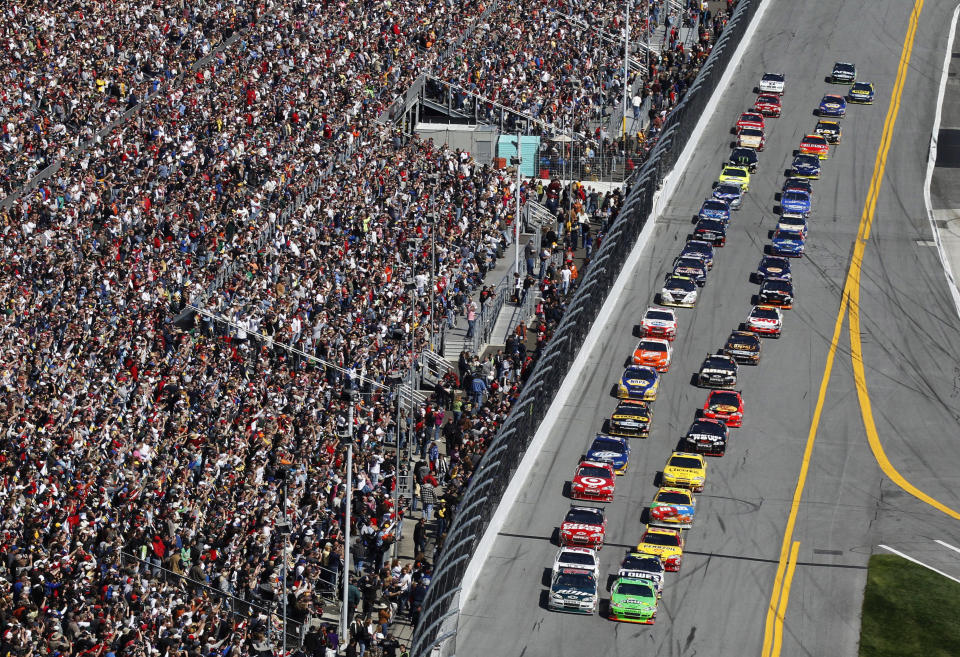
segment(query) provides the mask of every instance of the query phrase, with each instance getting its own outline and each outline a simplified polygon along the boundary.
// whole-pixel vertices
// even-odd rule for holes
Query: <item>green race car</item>
[[[646,624],[654,624],[658,600],[655,583],[646,579],[622,577],[616,579],[611,590],[611,597],[609,609],[609,620]]]

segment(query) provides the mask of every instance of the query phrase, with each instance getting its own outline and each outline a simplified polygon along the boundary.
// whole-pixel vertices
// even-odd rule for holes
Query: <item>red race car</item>
[[[571,506],[566,515],[560,527],[559,534],[559,539],[561,547],[574,546],[601,549],[604,541],[606,525],[606,519],[602,508],[593,507]]]
[[[744,409],[742,397],[739,391],[713,390],[708,396],[703,408],[703,416],[707,418],[722,421],[729,427],[742,427]]]
[[[570,494],[573,499],[591,500],[603,502],[611,502],[614,496],[615,480],[615,474],[613,466],[608,463],[589,461],[582,461],[577,468],[571,484]]]
[[[782,108],[781,101],[778,95],[770,94],[761,94],[755,101],[754,109],[766,117],[780,117]]]
[[[829,156],[829,144],[824,136],[817,134],[807,135],[800,141],[799,152],[803,154],[810,154],[815,155],[820,159],[827,159]]]
[[[742,113],[738,119],[735,126],[735,130],[739,133],[739,131],[745,128],[753,128],[763,130],[765,130],[765,125],[763,115],[758,112],[749,110]]]
[[[672,309],[653,307],[649,307],[646,311],[641,321],[641,325],[644,337],[654,337],[667,339],[672,341],[676,338],[677,324],[676,314]]]

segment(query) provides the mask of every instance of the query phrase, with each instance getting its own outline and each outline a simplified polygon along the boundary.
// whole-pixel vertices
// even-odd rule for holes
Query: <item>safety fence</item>
[[[475,550],[518,465],[542,421],[606,298],[647,221],[651,219],[656,194],[666,174],[672,170],[719,82],[761,0],[740,0],[689,91],[667,118],[657,144],[648,160],[633,177],[624,205],[586,270],[561,322],[536,365],[500,431],[492,441],[472,477],[459,505],[434,569],[434,574],[415,633],[411,653],[412,657],[426,657],[432,653],[444,657],[456,654],[456,637],[462,579]]]

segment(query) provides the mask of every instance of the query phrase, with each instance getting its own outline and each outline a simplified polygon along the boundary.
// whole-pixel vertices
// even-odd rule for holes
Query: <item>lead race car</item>
[[[783,97],[785,89],[785,76],[783,73],[767,72],[762,76],[757,89],[758,93],[772,93]]]

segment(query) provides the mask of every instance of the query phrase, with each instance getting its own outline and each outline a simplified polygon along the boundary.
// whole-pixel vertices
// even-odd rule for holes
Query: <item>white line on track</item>
[[[930,189],[937,155],[939,131],[941,125],[942,109],[953,51],[953,47],[960,9],[959,4],[953,12],[937,99],[924,186],[924,200],[933,236],[950,290],[954,299],[956,312],[960,317],[960,290],[953,272],[936,223],[932,206]]]
[[[882,548],[892,553],[905,559],[928,569],[955,582],[960,583],[960,579],[954,577],[918,560],[888,546],[880,544],[878,547]]]
[[[941,540],[935,540],[936,543],[940,545],[956,552],[960,554],[960,548],[952,545]]]

